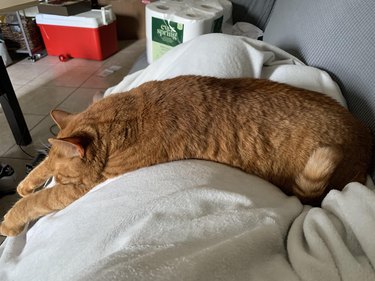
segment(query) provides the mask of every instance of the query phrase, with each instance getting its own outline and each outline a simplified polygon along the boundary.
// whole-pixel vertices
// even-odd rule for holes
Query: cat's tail
[[[295,185],[292,192],[299,197],[303,203],[316,205],[319,204],[326,191],[326,188],[332,175],[343,157],[342,151],[335,147],[326,146],[317,148],[310,156],[303,170],[297,176],[295,180]]]

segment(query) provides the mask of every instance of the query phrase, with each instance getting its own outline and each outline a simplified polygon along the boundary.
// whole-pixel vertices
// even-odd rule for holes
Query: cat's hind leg
[[[20,196],[24,197],[30,194],[37,188],[44,184],[50,177],[52,177],[51,169],[48,164],[47,159],[45,159],[37,166],[31,171],[25,179],[20,182],[17,188],[17,191]]]
[[[303,203],[307,204],[318,205],[327,191],[326,189],[333,174],[343,157],[341,150],[335,147],[326,146],[317,148],[310,156],[301,172],[297,176],[295,180],[295,184],[293,187],[293,192]]]
[[[22,232],[26,224],[31,221],[50,213],[60,210],[64,208],[88,192],[91,188],[78,187],[71,185],[64,185],[58,184],[51,188],[41,190],[19,200],[8,212],[4,217],[3,221],[0,225],[0,234],[7,236],[15,236]]]

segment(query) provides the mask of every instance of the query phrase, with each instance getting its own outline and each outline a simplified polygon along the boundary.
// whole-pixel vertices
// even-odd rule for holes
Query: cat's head
[[[90,128],[80,114],[73,114],[60,110],[53,110],[50,115],[60,129],[60,130],[56,137],[48,139],[51,145],[52,145],[48,155],[48,162],[57,182],[64,183],[72,183],[89,185],[100,177],[100,172],[103,165],[99,162],[98,162],[94,154],[97,149],[93,149],[95,141],[92,132],[90,134]]]
[[[50,113],[52,118],[59,128],[60,130],[56,138],[47,139],[52,146],[51,151],[57,153],[60,157],[71,158],[77,157],[84,158],[86,154],[88,147],[92,140],[92,137],[86,132],[80,129],[75,119],[75,115],[61,110],[54,110]]]

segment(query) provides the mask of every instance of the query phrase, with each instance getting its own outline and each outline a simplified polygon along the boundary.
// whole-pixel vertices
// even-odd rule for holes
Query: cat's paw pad
[[[2,222],[0,225],[0,234],[4,236],[16,236],[22,232],[24,227],[16,226],[11,226],[13,227],[8,226],[5,222]]]

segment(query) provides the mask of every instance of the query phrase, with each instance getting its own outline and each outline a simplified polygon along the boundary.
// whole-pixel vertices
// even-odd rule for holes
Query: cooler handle
[[[106,5],[108,6],[101,7],[101,11],[103,22],[104,25],[108,25],[109,23],[113,21],[112,6],[113,5]],[[108,21],[106,16],[107,12],[109,16],[109,21]]]

